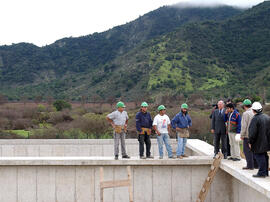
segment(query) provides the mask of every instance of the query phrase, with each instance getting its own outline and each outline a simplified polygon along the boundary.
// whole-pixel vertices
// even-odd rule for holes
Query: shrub
[[[73,119],[68,112],[64,111],[65,112],[56,112],[50,113],[50,117],[47,122],[55,125],[62,122],[68,121],[72,121]]]
[[[23,130],[28,128],[32,126],[32,121],[29,119],[19,118],[21,119],[17,119],[12,122],[13,124],[13,128],[11,129],[16,130]]]
[[[53,105],[56,109],[58,111],[62,111],[64,109],[71,109],[71,104],[63,100],[58,100],[54,102]]]

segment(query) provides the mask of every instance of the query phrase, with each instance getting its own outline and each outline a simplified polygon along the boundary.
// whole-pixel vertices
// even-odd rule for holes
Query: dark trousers
[[[253,169],[254,167],[254,158],[255,158],[253,153],[249,147],[248,138],[244,138],[243,143],[243,151],[245,155],[247,164],[247,168],[249,168]]]
[[[258,164],[259,168],[258,172],[257,174],[261,176],[268,176],[269,159],[267,152],[263,152],[265,153],[255,153],[254,155]]]
[[[150,135],[144,134],[139,134],[138,140],[139,142],[139,150],[140,156],[144,156],[144,142],[146,145],[146,155],[148,158],[151,154],[150,150],[151,148],[151,144]]]
[[[220,139],[221,141],[221,148],[223,155],[227,155],[227,135],[224,133],[215,133],[214,136],[214,152],[216,155],[219,151],[220,147]]]
[[[230,135],[226,135],[226,139],[227,141],[226,145],[227,149],[227,156],[231,156],[230,149],[229,136]]]

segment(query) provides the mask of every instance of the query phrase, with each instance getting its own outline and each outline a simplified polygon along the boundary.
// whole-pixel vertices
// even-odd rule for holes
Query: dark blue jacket
[[[177,127],[180,128],[187,128],[191,126],[192,126],[192,124],[191,117],[187,114],[184,116],[182,112],[180,112],[172,119],[171,124],[174,129]]]
[[[141,132],[142,130],[141,131],[142,126],[144,128],[150,128],[150,129],[152,128],[152,124],[153,122],[151,116],[149,112],[145,113],[144,113],[140,111],[140,113],[139,111],[136,115],[136,127],[137,131]]]

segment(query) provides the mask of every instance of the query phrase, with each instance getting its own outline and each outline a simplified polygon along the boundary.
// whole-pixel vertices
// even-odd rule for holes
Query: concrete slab
[[[149,159],[143,160],[138,157],[133,157],[130,159],[126,159],[114,160],[114,157],[0,157],[0,166],[7,165],[64,165],[98,165],[103,166],[110,165],[119,165],[123,166],[130,165],[152,165],[156,166],[163,165],[161,166],[172,165],[210,165],[213,161],[212,157],[202,156],[192,156],[182,159],[168,159],[166,158],[161,160],[156,157],[153,159]]]

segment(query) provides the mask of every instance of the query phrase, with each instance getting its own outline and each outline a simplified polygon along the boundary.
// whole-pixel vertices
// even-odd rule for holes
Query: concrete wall
[[[126,179],[126,166],[131,164],[133,183],[134,201],[151,201],[155,202],[184,201],[182,202],[195,201],[209,170],[212,161],[213,147],[205,142],[198,140],[188,140],[187,149],[187,153],[191,156],[182,160],[168,160],[170,159],[158,160],[157,157],[153,160],[138,160],[138,144],[137,140],[127,140],[127,147],[129,154],[133,156],[130,160],[121,160],[117,161],[113,160],[113,140],[0,140],[1,155],[0,162],[0,202],[38,201],[63,202],[99,201],[99,170],[100,166],[104,167],[105,180],[120,179]],[[245,165],[245,161],[235,162],[226,160],[222,160],[221,166],[214,180],[206,201],[213,202],[226,202],[259,201],[265,202],[270,200],[270,181],[268,178],[264,179],[255,179],[251,177],[257,171],[244,171],[240,168]],[[127,188],[113,188],[105,191],[105,201],[127,201],[128,197]],[[152,139],[152,152],[157,156],[158,154],[156,141]],[[176,146],[175,140],[171,140],[174,150]]]
[[[114,156],[113,140],[111,139],[104,140],[88,139],[79,140],[65,139],[61,140],[57,139],[20,139],[16,140],[0,140],[0,156],[5,157],[28,156],[38,156],[42,157],[49,156]],[[127,153],[131,156],[139,156],[139,147],[137,139],[127,139],[126,142]],[[151,152],[154,156],[158,156],[158,148],[156,139],[152,139],[152,143]],[[171,139],[171,142],[174,152],[176,151],[177,143],[175,139]],[[186,152],[188,155],[192,155],[192,151],[188,147]],[[165,147],[164,145],[164,150],[166,155]]]
[[[67,165],[68,163],[72,164],[72,160],[65,160],[65,165],[38,166],[36,165],[22,165],[28,163],[21,159],[20,166],[0,166],[0,201],[3,202],[11,201],[32,202],[36,201],[41,202],[75,202],[100,201],[99,186],[99,170],[100,166],[96,165],[76,165]],[[146,165],[138,163],[136,166],[132,166],[132,172],[134,201],[145,202],[156,202],[181,201],[185,202],[190,201],[195,201],[210,167],[209,160],[206,161],[202,160],[200,165],[195,165],[191,162],[187,163],[190,165],[181,165],[179,160],[167,160],[167,166],[154,161],[153,165]],[[108,180],[127,179],[126,165],[112,165],[110,166],[104,166],[104,179]],[[106,189],[104,193],[104,201],[115,202],[128,201],[128,189],[124,187],[120,188]],[[228,184],[224,184],[216,183],[216,185],[210,192],[206,201],[215,202],[221,191],[225,196],[222,201],[230,201],[230,195],[227,188],[230,184],[230,180]],[[226,179],[226,174],[220,171],[216,179],[219,181]],[[128,164],[130,160],[129,160],[124,164]]]

